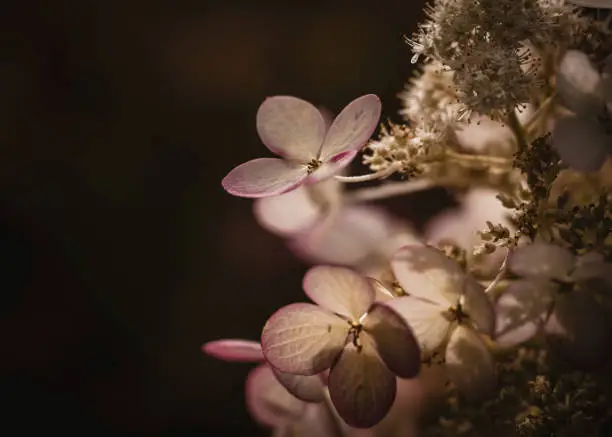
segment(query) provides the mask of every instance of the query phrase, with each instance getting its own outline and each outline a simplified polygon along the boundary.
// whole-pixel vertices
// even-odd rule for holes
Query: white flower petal
[[[469,399],[477,399],[488,395],[495,388],[496,380],[494,361],[492,356],[483,340],[473,331],[467,327],[459,325],[451,336],[446,351],[445,361],[449,377],[463,395]]]
[[[279,369],[271,368],[277,379],[284,387],[287,391],[300,400],[307,402],[321,402],[324,398],[324,386],[320,375],[299,375],[282,372]]]
[[[298,187],[306,178],[308,174],[305,166],[291,163],[282,159],[270,158],[258,158],[242,164],[230,171],[222,180],[222,185],[227,192],[236,196],[251,198],[257,198],[277,195],[288,192]]]
[[[314,375],[330,367],[342,350],[347,339],[349,324],[337,316],[315,305],[304,303],[294,303],[281,308],[270,317],[263,328],[261,339],[262,351],[267,361],[278,370],[285,372],[304,375]]]
[[[503,346],[515,346],[528,340],[534,336],[543,324],[547,311],[553,300],[553,293],[556,287],[548,281],[528,280],[519,280],[511,283],[496,302],[497,325],[495,338],[497,343]]]
[[[571,110],[581,115],[587,116],[599,114],[603,108],[601,97],[601,77],[585,53],[577,50],[568,50],[563,57],[558,67],[556,83],[557,89],[557,94],[565,105]]]
[[[374,303],[363,321],[363,330],[371,336],[379,354],[389,369],[396,375],[402,378],[413,378],[419,373],[421,353],[418,343],[406,321],[396,312],[388,306],[380,303]]]
[[[520,247],[514,250],[509,259],[508,265],[510,270],[518,276],[527,277],[535,277],[564,280],[567,280],[570,270],[574,267],[575,258],[569,250],[556,245],[540,242],[536,242],[531,244]]]
[[[552,132],[552,138],[553,144],[563,162],[575,170],[582,172],[593,172],[599,170],[605,161],[612,147],[612,136],[606,134],[602,126],[595,117],[579,116],[569,116],[565,117],[561,117],[555,120]]]
[[[348,343],[329,374],[329,391],[331,399],[338,413],[348,425],[359,428],[369,428],[382,420],[388,412],[392,405],[396,394],[396,378],[383,362],[369,336],[362,333],[359,338],[361,345],[360,349],[352,342]]]
[[[411,296],[402,296],[384,303],[401,315],[411,328],[425,355],[429,355],[437,350],[447,337],[451,324],[442,314],[449,308],[439,306],[433,303]]]
[[[257,130],[262,141],[271,151],[281,156],[297,160],[303,163],[307,163],[316,157],[325,137],[326,131],[326,123],[320,111],[307,101],[291,96],[275,96],[266,99],[259,107],[256,117]]]
[[[262,364],[249,372],[246,383],[245,393],[247,408],[254,420],[266,426],[275,427],[280,426],[288,422],[294,421],[300,418],[305,407],[305,403],[294,397],[278,382],[271,369],[268,365]]]
[[[300,235],[289,243],[291,248],[296,251],[297,255],[309,262],[352,266],[356,266],[362,263],[377,251],[381,244],[389,238],[390,224],[388,217],[384,211],[375,207],[363,206],[347,206],[338,211],[328,220],[319,222],[312,230]]]
[[[599,366],[610,354],[609,340],[611,332],[607,314],[601,305],[587,293],[579,291],[574,291],[560,294],[555,298],[555,309],[545,327],[548,342],[566,358],[570,360],[580,367],[589,369]]]
[[[464,290],[461,300],[463,311],[468,315],[475,326],[480,332],[490,336],[494,335],[495,327],[495,315],[492,304],[488,296],[484,291],[484,287],[471,277],[466,275]]]
[[[398,281],[404,290],[411,295],[434,302],[446,308],[457,305],[464,283],[465,275],[458,263],[452,260],[436,249],[424,246],[413,245],[402,248],[394,256],[391,263],[393,271]]]
[[[304,277],[303,286],[305,292],[311,300],[325,309],[345,317],[349,320],[358,321],[368,310],[374,301],[375,297],[375,292],[367,279],[349,268],[330,266],[315,266],[308,271]]]
[[[322,206],[314,202],[305,186],[301,186],[296,189],[280,195],[258,199],[253,203],[254,209],[254,214],[259,224],[267,230],[277,235],[284,236],[289,236],[297,234],[314,225],[322,213]]]
[[[328,131],[321,148],[320,159],[325,162],[333,160],[337,155],[361,149],[367,143],[378,124],[381,112],[381,104],[380,99],[375,95],[369,94],[360,97],[354,100],[346,106],[336,118]]]

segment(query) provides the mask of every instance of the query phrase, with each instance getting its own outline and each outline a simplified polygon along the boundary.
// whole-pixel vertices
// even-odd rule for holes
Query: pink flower
[[[315,375],[330,369],[328,384],[330,397],[339,415],[349,426],[365,428],[373,426],[384,418],[393,403],[396,393],[396,375],[403,378],[413,378],[418,374],[420,367],[420,349],[409,327],[397,313],[382,303],[375,302],[376,292],[368,280],[350,269],[341,267],[318,266],[311,269],[304,278],[304,290],[317,305],[306,303],[296,303],[285,306],[272,315],[264,327],[262,334],[262,350],[269,364],[280,371],[300,375]]]
[[[321,111],[308,102],[291,96],[276,96],[266,99],[259,108],[256,119],[258,133],[263,143],[273,152],[283,158],[260,158],[249,161],[233,169],[222,181],[223,187],[231,194],[242,197],[257,198],[278,195],[292,190],[303,184],[310,184],[330,177],[348,165],[371,136],[377,125],[381,111],[381,103],[377,96],[370,94],[359,97],[347,105],[328,128]]]

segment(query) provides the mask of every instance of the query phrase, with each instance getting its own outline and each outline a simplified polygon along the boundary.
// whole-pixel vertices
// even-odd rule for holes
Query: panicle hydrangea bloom
[[[509,259],[509,269],[521,279],[512,282],[497,301],[497,343],[507,346],[513,346],[528,340],[542,329],[549,335],[550,339],[564,355],[581,365],[588,366],[596,364],[608,354],[607,345],[611,333],[607,315],[599,300],[603,297],[609,300],[612,289],[612,266],[603,260],[599,254],[593,252],[575,256],[567,249],[551,244],[538,242],[515,249]]]
[[[291,304],[280,309],[269,318],[263,329],[261,340],[264,356],[271,366],[283,372],[301,375],[314,375],[329,369],[328,387],[331,400],[339,414],[349,425],[356,427],[371,427],[380,421],[390,409],[396,394],[396,375],[403,378],[412,378],[418,375],[420,368],[420,350],[408,325],[394,311],[383,304],[375,302],[376,293],[370,282],[352,270],[343,267],[317,266],[309,270],[304,279],[304,291],[317,304],[299,303]]]
[[[408,295],[389,300],[386,304],[401,314],[411,327],[426,356],[437,354],[444,356],[445,365],[450,379],[467,398],[477,398],[489,394],[495,385],[494,362],[485,342],[479,333],[490,336],[494,333],[495,319],[492,305],[480,284],[462,270],[461,266],[436,249],[424,246],[407,246],[399,250],[392,261],[392,269],[400,285]]]
[[[328,127],[324,116],[319,109],[308,102],[291,96],[276,96],[266,99],[259,108],[256,118],[257,131],[263,143],[272,151],[283,158],[260,158],[249,161],[233,169],[222,181],[222,185],[228,192],[237,196],[254,198],[278,195],[292,190],[303,184],[308,184],[323,180],[332,176],[348,165],[371,136],[377,126],[381,111],[380,101],[377,96],[370,94],[359,97],[346,106]]]
[[[608,57],[600,74],[585,53],[575,50],[569,50],[564,55],[559,65],[556,79],[557,85],[557,93],[561,101],[568,109],[569,113],[555,120],[552,132],[553,138],[553,143],[561,158],[567,165],[579,171],[588,172],[599,170],[612,151],[612,56]]]

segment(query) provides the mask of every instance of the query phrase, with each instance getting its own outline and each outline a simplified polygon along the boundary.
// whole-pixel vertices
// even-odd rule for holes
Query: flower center
[[[322,163],[323,162],[319,160],[314,158],[307,164],[307,173],[310,174],[312,173],[321,166]]]
[[[469,319],[469,315],[463,311],[461,303],[459,303],[455,306],[450,307],[447,311],[442,314],[450,323],[455,321],[459,324],[462,324]]]
[[[349,321],[350,328],[349,329],[348,335],[352,342],[357,349],[359,353],[362,349],[362,345],[360,341],[359,336],[363,329],[362,323],[357,322]]]

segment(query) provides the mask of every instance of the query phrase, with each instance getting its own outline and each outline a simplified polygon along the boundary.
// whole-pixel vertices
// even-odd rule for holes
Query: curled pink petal
[[[249,372],[246,383],[245,394],[247,409],[255,421],[269,427],[277,427],[287,423],[298,420],[301,416],[305,407],[305,403],[294,397],[279,383],[271,369],[268,365],[262,364]]]
[[[294,303],[281,308],[270,317],[263,328],[261,339],[262,350],[267,361],[275,368],[284,372],[305,375],[312,375],[317,374],[330,367],[342,350],[348,336],[349,324],[339,317],[315,305],[306,303]]]
[[[262,141],[271,151],[281,156],[307,163],[311,160],[316,158],[326,133],[326,122],[320,111],[310,103],[301,99],[291,96],[275,96],[266,99],[260,106],[256,118],[257,130]]]
[[[242,164],[232,170],[222,181],[222,185],[228,193],[241,197],[255,198],[278,195],[292,190],[298,187],[306,178],[308,174],[305,166],[274,158],[258,158]]]
[[[303,278],[303,287],[306,293],[313,302],[328,310],[345,317],[350,320],[356,321],[368,311],[375,298],[375,291],[365,277],[350,269],[344,267],[324,266],[317,266],[310,269]]]
[[[229,361],[244,362],[263,361],[264,357],[261,349],[261,345],[257,342],[239,339],[223,339],[205,343],[202,347],[203,352],[209,355],[222,360]]]
[[[320,159],[325,162],[344,152],[358,150],[362,148],[370,138],[378,124],[381,112],[381,104],[380,99],[375,95],[369,94],[360,97],[354,100],[345,107],[336,118],[328,131],[322,146],[320,154]]]
[[[348,425],[359,428],[369,428],[381,421],[389,411],[396,395],[396,379],[378,354],[375,346],[367,335],[360,336],[361,345],[357,347],[353,342],[348,343],[329,374],[329,391],[331,399],[339,415]]]
[[[307,402],[321,402],[324,398],[324,387],[322,379],[320,375],[299,375],[282,372],[273,368],[272,369],[279,382],[284,386],[287,391],[300,400]]]
[[[389,307],[379,303],[374,303],[363,322],[363,328],[367,334],[371,336],[374,342],[378,353],[390,370],[396,375],[402,378],[412,378],[419,374],[421,353],[419,346],[410,328],[401,316]]]

